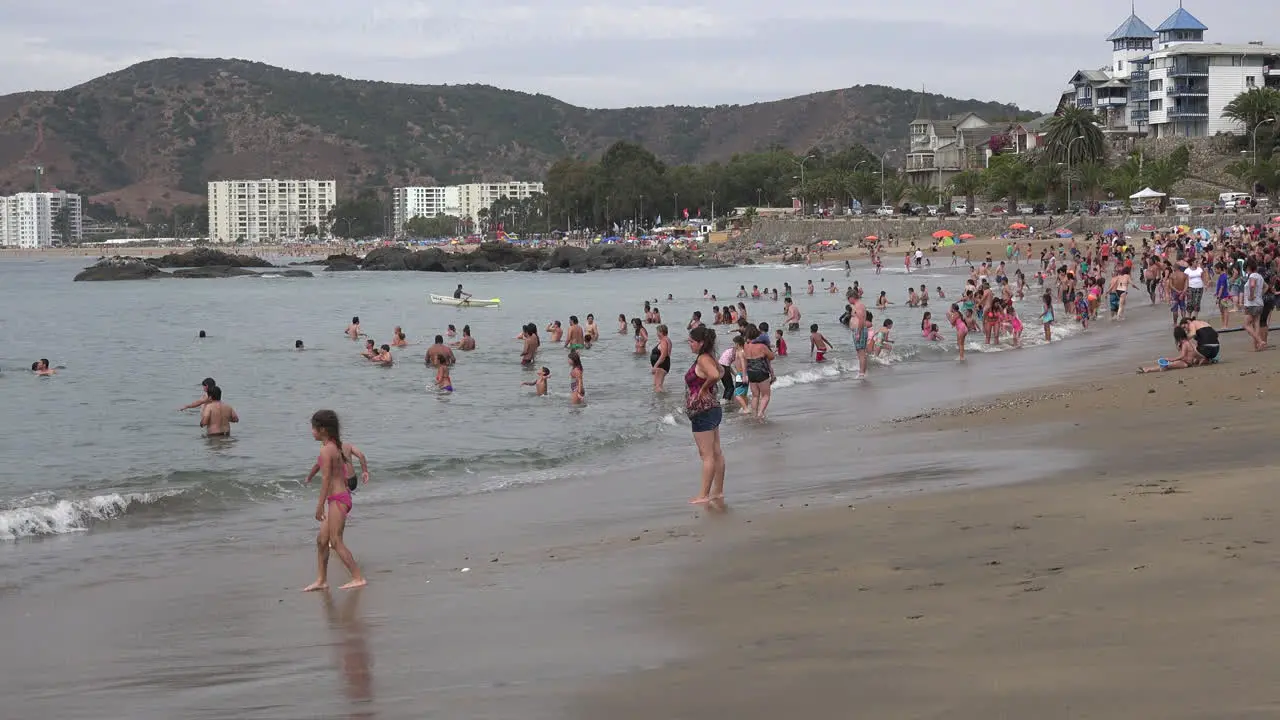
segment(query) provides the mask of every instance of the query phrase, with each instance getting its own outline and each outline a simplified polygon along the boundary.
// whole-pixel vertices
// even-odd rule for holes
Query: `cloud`
[[[915,0],[910,4],[865,0],[640,0],[468,0],[462,4],[432,0],[222,0],[217,4],[168,0],[97,0],[77,8],[74,23],[57,4],[29,4],[6,14],[0,30],[0,92],[67,87],[145,59],[175,55],[246,58],[295,69],[361,78],[420,83],[481,83],[550,95],[584,106],[747,103],[860,84],[881,84],[1048,109],[1075,69],[1100,67],[1111,58],[1105,37],[1126,18],[1128,4],[1114,0],[1080,0],[1067,4],[1028,3],[1023,0]],[[1263,0],[1193,1],[1187,7],[1210,27],[1211,41],[1266,40],[1280,45],[1280,38],[1261,37],[1255,29],[1280,27],[1280,4]],[[1154,27],[1176,8],[1176,0],[1139,0],[1138,13]]]

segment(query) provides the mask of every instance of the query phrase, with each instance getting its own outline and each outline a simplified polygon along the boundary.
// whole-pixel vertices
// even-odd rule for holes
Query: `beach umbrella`
[[[864,239],[868,241],[877,241],[879,240],[878,236],[874,235],[869,235],[864,238]]]
[[[1210,232],[1204,228],[1196,228],[1193,232],[1198,236],[1205,240],[1209,240],[1211,236]]]
[[[1271,222],[1274,223],[1280,223],[1280,215],[1271,218]]]
[[[1111,237],[1117,235],[1117,230],[1108,228],[1104,232],[1104,236]]]
[[[939,244],[943,247],[948,247],[955,246],[956,242],[955,238],[951,237],[948,237],[941,239]]]
[[[1148,224],[1140,225],[1140,230],[1146,232],[1151,232],[1157,229],[1155,225]]]
[[[967,233],[959,235],[960,240],[968,240],[975,239],[974,235]]]
[[[1058,237],[1064,239],[1068,239],[1073,237],[1073,232],[1069,230],[1064,228],[1059,229],[1054,232]]]
[[[1009,229],[1014,230],[1024,230],[1028,229],[1028,225],[1018,222],[1020,223],[1014,223],[1009,226]]]
[[[936,239],[940,239],[954,236],[953,232],[943,229],[945,230],[939,230],[933,233],[932,237]]]
[[[1176,229],[1181,233],[1188,233],[1191,231],[1191,227],[1188,225],[1178,225]]]

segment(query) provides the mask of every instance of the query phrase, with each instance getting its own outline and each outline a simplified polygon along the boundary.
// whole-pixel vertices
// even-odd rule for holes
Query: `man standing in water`
[[[856,353],[858,358],[859,368],[857,379],[865,379],[868,363],[869,322],[867,318],[868,313],[860,297],[854,297],[852,304],[852,310],[849,321],[849,327],[852,333]]]
[[[566,334],[566,338],[564,346],[570,350],[582,350],[586,348],[585,334],[583,328],[579,323],[578,317],[575,315],[569,318],[569,327]]]
[[[784,311],[788,326],[788,330],[794,332],[799,330],[801,317],[798,307],[791,298],[787,298],[784,302]]]
[[[537,333],[537,326],[531,323],[524,326],[521,338],[523,345],[521,355],[521,362],[522,366],[532,366],[540,343]]]
[[[222,391],[218,386],[214,385],[206,389],[209,402],[202,408],[200,427],[205,428],[207,437],[227,437],[231,435],[230,427],[231,423],[238,423],[239,419],[234,409],[221,401]]]
[[[450,346],[463,351],[470,351],[475,350],[476,344],[474,339],[471,335],[471,330],[469,325],[464,325],[462,329],[462,336],[459,341],[455,342]]]
[[[433,343],[427,350],[425,356],[425,364],[431,367],[436,367],[441,364],[451,364],[455,361],[455,357],[452,351],[448,346],[444,344],[444,338],[440,335],[436,335]]]

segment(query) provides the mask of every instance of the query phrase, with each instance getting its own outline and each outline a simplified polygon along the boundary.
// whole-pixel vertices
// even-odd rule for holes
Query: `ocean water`
[[[108,719],[356,717],[405,718],[563,718],[562,699],[585,679],[687,657],[688,647],[626,610],[628,596],[649,591],[695,547],[684,541],[718,527],[684,502],[696,491],[698,462],[683,409],[681,375],[691,361],[682,329],[694,310],[710,311],[703,288],[728,299],[739,286],[859,281],[872,298],[883,289],[901,303],[907,284],[941,286],[953,298],[964,277],[949,270],[873,275],[863,266],[847,281],[841,267],[774,266],[557,274],[318,273],[313,279],[251,278],[72,284],[85,259],[0,260],[0,621],[15,652],[0,654],[0,691],[11,716]],[[865,431],[877,421],[1092,372],[1168,344],[1168,313],[1137,306],[1123,326],[1059,324],[1048,348],[1039,335],[1039,300],[1023,302],[1024,349],[970,343],[968,362],[955,362],[954,334],[930,344],[918,332],[921,311],[896,305],[875,316],[895,319],[897,344],[859,382],[849,334],[836,326],[844,294],[797,295],[805,326],[816,321],[838,348],[824,365],[809,361],[807,331],[791,339],[791,356],[779,360],[769,420],[761,425],[729,413],[722,429],[733,518],[806,502],[852,503],[877,494],[1028,480],[1069,467],[1077,453],[1051,448],[1034,436],[1011,436],[1004,447]],[[373,481],[357,491],[347,537],[372,582],[366,590],[330,598],[295,592],[312,578],[315,487],[301,484],[319,448],[308,430],[311,413],[324,406],[340,412],[344,437],[369,454]],[[519,363],[518,327],[595,313],[604,339],[583,354],[589,403],[569,407],[565,350],[544,345],[537,362],[553,369],[550,397],[533,398]],[[634,355],[631,335],[616,335],[617,314],[639,314],[643,301],[671,296],[658,304],[673,329],[674,370],[665,395],[653,394],[647,358]],[[422,360],[425,343],[450,324],[471,324],[480,349],[459,355],[452,395],[438,393]],[[194,413],[176,409],[198,397],[205,376],[215,377],[241,418],[231,441],[203,439]],[[372,367],[341,333],[353,314],[379,343],[399,324],[416,345],[395,352],[394,367]],[[429,305],[426,294],[446,292],[460,281],[479,297],[502,296],[500,309],[456,309]],[[782,302],[746,300],[751,318],[781,324]],[[37,379],[25,368],[42,356],[61,368],[55,377]],[[334,560],[331,581],[345,576]]]
[[[309,433],[309,416],[320,407],[339,411],[347,438],[371,456],[377,492],[407,500],[425,500],[555,482],[561,468],[582,461],[607,462],[623,448],[644,443],[687,442],[685,431],[672,433],[683,419],[681,374],[691,361],[683,331],[695,309],[711,314],[703,289],[735,302],[737,285],[775,287],[790,281],[803,315],[802,332],[788,335],[791,354],[776,365],[777,391],[836,381],[857,369],[849,336],[835,321],[844,307],[844,293],[804,295],[805,280],[862,283],[871,299],[883,288],[900,304],[908,284],[942,286],[953,299],[964,277],[948,271],[857,273],[847,281],[840,267],[757,266],[737,269],[624,271],[576,275],[506,273],[451,276],[408,273],[318,273],[313,279],[259,278],[110,283],[71,283],[83,258],[0,262],[0,398],[0,457],[0,541],[106,529],[119,520],[173,523],[256,504],[295,503],[317,448]],[[519,366],[519,327],[594,313],[604,339],[583,353],[589,402],[582,408],[568,407],[566,354],[546,336],[536,364],[551,368],[550,396],[538,398],[520,384],[533,375]],[[655,300],[672,332],[675,360],[666,395],[653,394],[647,357],[635,355],[631,334],[617,334],[617,315],[637,316],[645,299]],[[942,322],[944,341],[928,342],[918,330],[922,311],[898,304],[874,315],[895,319],[894,349],[873,359],[874,366],[950,362],[955,358],[954,333]],[[452,395],[435,391],[422,357],[427,344],[450,325],[471,325],[479,350],[459,355]],[[241,418],[231,441],[202,439],[196,412],[176,409],[200,396],[200,380],[214,377]],[[380,345],[401,325],[413,346],[395,350],[395,366],[372,367],[341,332],[353,314]],[[448,291],[459,280],[478,297],[502,296],[500,308],[459,309],[430,305],[425,296]],[[810,362],[807,326],[816,321],[839,350],[826,365]],[[782,326],[782,302],[745,300],[750,318]],[[1041,345],[1034,294],[1023,305],[1026,347]],[[60,369],[54,378],[35,378],[25,368],[42,356]],[[975,332],[967,348],[974,353],[1008,352],[1011,346],[985,347]],[[1080,332],[1073,323],[1058,323],[1055,340]],[[941,319],[948,303],[934,299],[931,310]],[[306,351],[294,351],[294,339],[304,340]]]

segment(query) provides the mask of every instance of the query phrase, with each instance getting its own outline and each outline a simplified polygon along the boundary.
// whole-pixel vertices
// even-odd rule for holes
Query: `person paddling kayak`
[[[464,292],[462,284],[459,284],[455,290],[453,294],[454,299],[461,299],[469,300],[472,296],[471,294]]]

